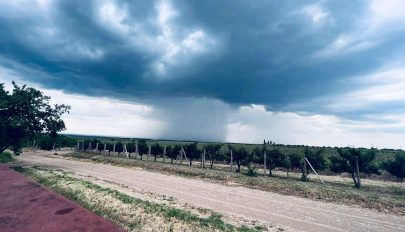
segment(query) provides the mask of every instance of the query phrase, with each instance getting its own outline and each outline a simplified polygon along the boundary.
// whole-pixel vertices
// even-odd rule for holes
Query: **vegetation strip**
[[[18,169],[24,174],[44,185],[78,203],[84,207],[89,209],[99,215],[107,218],[119,225],[130,231],[135,231],[144,230],[157,225],[150,225],[158,219],[165,221],[157,230],[176,230],[177,227],[184,228],[188,228],[193,231],[258,231],[257,228],[240,227],[229,224],[223,221],[220,214],[213,213],[208,217],[204,218],[185,210],[180,209],[164,204],[160,204],[147,201],[132,197],[116,190],[99,186],[87,181],[72,177],[61,171],[55,171],[37,168],[31,169]],[[99,200],[103,198],[107,199],[111,205],[106,205],[105,202]],[[145,219],[144,221],[139,218]]]
[[[90,160],[100,163],[106,163],[119,166],[134,167],[140,167],[150,171],[157,171],[161,173],[174,174],[186,177],[200,178],[222,184],[235,183],[246,187],[274,192],[286,195],[297,196],[321,201],[345,204],[351,206],[355,205],[365,208],[375,209],[381,212],[392,213],[399,215],[405,215],[405,187],[393,186],[382,186],[364,185],[362,189],[357,189],[352,186],[350,182],[331,182],[329,181],[324,184],[314,181],[304,182],[300,181],[299,177],[292,177],[288,178],[277,176],[269,177],[261,176],[253,177],[245,175],[241,173],[232,173],[222,170],[208,169],[204,169],[186,166],[174,165],[166,163],[152,162],[130,159],[109,156],[105,156],[83,153],[74,153],[68,156],[78,159]]]

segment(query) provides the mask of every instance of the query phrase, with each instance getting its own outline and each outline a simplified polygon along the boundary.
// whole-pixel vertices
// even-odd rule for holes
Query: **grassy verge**
[[[99,215],[109,219],[118,225],[129,231],[259,231],[255,228],[241,227],[229,224],[223,221],[220,214],[212,212],[206,217],[199,216],[189,211],[180,209],[164,204],[155,203],[132,197],[116,190],[99,186],[90,182],[73,177],[64,172],[37,168],[31,168],[29,169],[19,169],[20,172],[59,193],[87,208]]]
[[[362,207],[366,208],[375,209],[382,212],[393,213],[399,215],[405,215],[405,186],[389,186],[365,185],[360,189],[354,188],[352,182],[337,182],[329,181],[323,184],[314,179],[304,183],[297,178],[289,178],[277,176],[273,177],[262,176],[252,177],[247,176],[241,173],[231,173],[227,171],[219,170],[203,169],[194,167],[175,165],[172,164],[123,158],[82,153],[74,153],[68,156],[78,159],[92,160],[94,162],[105,163],[119,166],[132,167],[140,167],[146,170],[155,171],[162,173],[173,174],[189,177],[198,178],[224,184],[235,184],[251,188],[279,193],[285,195],[297,196],[310,199]]]
[[[14,161],[14,160],[11,153],[9,152],[4,152],[0,154],[0,163],[6,163]]]

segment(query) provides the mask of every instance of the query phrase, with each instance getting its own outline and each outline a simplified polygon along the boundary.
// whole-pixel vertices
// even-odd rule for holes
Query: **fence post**
[[[148,145],[148,161],[150,161],[151,153],[151,145]]]
[[[359,172],[359,166],[358,157],[356,154],[355,158],[356,164],[356,172],[357,184],[358,186],[356,187],[360,188],[361,186],[361,182]]]
[[[267,155],[265,150],[264,152],[264,175],[266,175],[267,165],[266,160],[267,162],[266,158],[267,160]]]
[[[166,155],[166,145],[164,145],[163,156],[163,163],[165,163]]]
[[[203,154],[203,168],[205,168],[205,160],[206,154],[206,150],[204,147]]]
[[[306,160],[307,160],[305,155],[304,156],[303,172],[303,181],[307,181],[307,173]]]
[[[116,144],[114,142],[113,149],[113,156],[115,154],[116,146]]]
[[[104,143],[103,155],[104,154],[105,156],[106,150],[106,143]]]
[[[135,154],[135,159],[139,158],[138,157],[138,142],[136,143]]]
[[[98,149],[99,145],[97,141],[95,149],[95,153],[99,152],[98,151]]]
[[[127,153],[127,148],[125,144],[123,147],[124,154],[125,154],[127,158],[130,158],[130,156],[128,152]]]
[[[233,152],[231,148],[230,151],[230,171],[233,172]]]
[[[77,151],[80,151],[80,142],[78,140],[77,145],[76,149],[77,147]]]

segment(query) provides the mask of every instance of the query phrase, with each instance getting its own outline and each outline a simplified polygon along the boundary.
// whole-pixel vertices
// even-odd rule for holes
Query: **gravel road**
[[[134,168],[126,168],[58,158],[52,158],[38,153],[34,154],[28,152],[19,157],[19,160],[30,164],[49,167],[74,172],[78,174],[92,176],[101,179],[123,184],[135,189],[168,195],[197,206],[208,208],[221,213],[240,216],[246,218],[269,222],[280,227],[303,231],[405,231],[405,217],[380,213],[370,210],[323,202],[288,196],[236,186],[227,186],[194,179],[157,173]]]

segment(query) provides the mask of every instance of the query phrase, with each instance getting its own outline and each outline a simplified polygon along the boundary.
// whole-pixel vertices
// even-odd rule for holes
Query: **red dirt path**
[[[4,165],[0,165],[0,232],[19,232],[23,231],[30,232],[68,232],[87,232],[91,231],[104,232],[109,232],[113,231],[122,232],[124,231],[109,221],[95,214],[62,196],[57,194]]]

